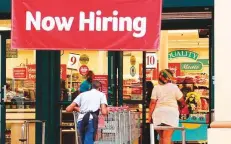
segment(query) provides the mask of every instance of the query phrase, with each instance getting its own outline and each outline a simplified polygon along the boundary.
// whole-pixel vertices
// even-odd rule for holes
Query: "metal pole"
[[[79,144],[78,135],[77,123],[76,112],[73,112],[74,120],[75,130],[76,144]]]
[[[21,140],[19,140],[23,143],[21,144],[24,144],[25,140],[26,140],[25,135],[25,123],[24,123],[21,128]]]
[[[42,144],[45,144],[45,122],[42,122]]]
[[[26,127],[26,144],[29,144],[29,123],[27,122],[25,123]]]
[[[155,144],[154,131],[154,126],[152,122],[150,125],[150,144]]]
[[[122,141],[121,136],[122,138],[121,129],[121,114],[119,112],[119,122],[118,120],[119,126],[119,138],[120,144],[122,144]]]
[[[70,85],[70,91],[72,88],[72,82],[73,70],[71,68],[71,72]]]
[[[184,128],[182,131],[182,144],[186,144],[186,132]]]
[[[142,142],[143,144],[145,143],[146,135],[145,137],[146,133],[145,131],[146,123],[146,104],[147,106],[146,99],[146,51],[143,51],[143,63],[142,70],[143,68],[142,72],[143,70],[142,82],[143,90],[142,105],[143,103],[142,110]]]
[[[132,144],[132,127],[131,116],[131,112],[129,110],[129,138],[130,144]]]
[[[63,107],[61,105],[60,112],[60,124],[62,124],[62,109]],[[60,144],[62,144],[62,128],[60,126]]]

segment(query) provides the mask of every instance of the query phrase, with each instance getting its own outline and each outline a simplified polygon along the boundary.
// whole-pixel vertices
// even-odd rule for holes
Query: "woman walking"
[[[179,111],[177,101],[179,101],[184,108],[185,104],[185,103],[183,95],[177,85],[172,83],[173,74],[171,70],[167,69],[163,69],[165,70],[160,71],[159,78],[158,82],[160,83],[153,89],[149,109],[149,121],[151,121],[151,117],[152,118],[154,126],[167,126],[178,127],[179,121]],[[158,132],[160,139],[160,144],[171,144],[172,135],[174,131],[175,130],[160,130],[156,131]]]

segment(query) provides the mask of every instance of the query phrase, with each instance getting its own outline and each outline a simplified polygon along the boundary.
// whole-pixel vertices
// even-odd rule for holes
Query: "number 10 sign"
[[[146,53],[146,68],[148,69],[152,69],[157,68],[157,57],[156,53]]]

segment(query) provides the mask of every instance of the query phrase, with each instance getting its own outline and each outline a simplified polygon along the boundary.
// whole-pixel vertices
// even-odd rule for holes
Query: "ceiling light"
[[[198,33],[198,30],[169,30],[168,33]]]
[[[8,27],[0,27],[0,31],[8,31],[12,29]]]

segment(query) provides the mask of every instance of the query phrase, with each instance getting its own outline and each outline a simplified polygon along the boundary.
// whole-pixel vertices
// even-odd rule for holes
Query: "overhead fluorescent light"
[[[169,30],[168,33],[198,33],[198,30]]]
[[[8,27],[0,27],[0,31],[8,31],[12,29]]]

